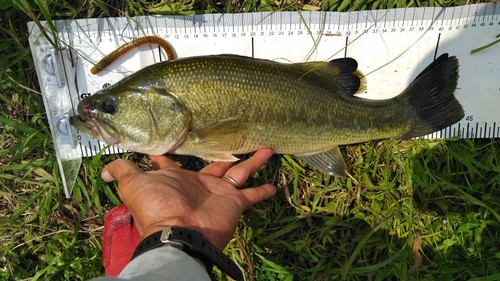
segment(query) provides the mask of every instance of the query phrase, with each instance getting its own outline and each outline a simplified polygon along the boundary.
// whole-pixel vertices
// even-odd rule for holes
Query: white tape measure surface
[[[438,54],[447,53],[458,57],[460,64],[460,77],[456,95],[464,108],[466,117],[458,123],[426,138],[460,136],[466,138],[500,138],[500,44],[492,46],[474,54],[469,53],[474,49],[497,41],[500,33],[500,9],[496,3],[490,3],[447,8],[412,8],[341,13],[331,12],[293,12],[197,15],[193,16],[153,16],[130,18],[114,18],[67,20],[55,22],[62,51],[57,51],[42,36],[36,25],[30,23],[30,43],[53,137],[67,195],[69,196],[82,158],[95,155],[106,146],[69,126],[68,116],[75,113],[78,102],[103,87],[115,83],[124,77],[148,65],[165,59],[165,53],[155,46],[143,46],[122,57],[106,70],[96,75],[90,74],[90,68],[104,56],[126,42],[145,35],[155,35],[165,38],[174,46],[179,57],[214,54],[237,54],[285,62],[322,61],[346,56],[355,58],[359,64],[359,70],[366,75],[368,92],[363,96],[374,99],[383,99],[398,95]],[[103,153],[117,153],[123,151],[110,146]]]

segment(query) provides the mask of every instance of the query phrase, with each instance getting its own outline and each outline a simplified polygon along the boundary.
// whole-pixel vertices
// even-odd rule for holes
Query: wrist
[[[229,242],[230,238],[224,239],[226,236],[218,232],[213,231],[207,228],[204,228],[190,224],[185,221],[177,220],[170,220],[168,225],[163,223],[159,224],[150,225],[142,229],[141,240],[144,240],[145,238],[166,228],[172,226],[194,230],[200,233],[202,237],[215,246],[220,250],[223,251]]]
[[[163,230],[168,227],[173,226],[189,229],[194,229],[198,231],[195,227],[191,226],[189,222],[184,219],[177,217],[171,217],[167,218],[162,218],[161,222],[152,223],[148,224],[142,228],[141,234],[141,240],[143,240],[149,236],[153,234]]]
[[[243,277],[241,272],[237,265],[224,254],[208,241],[204,240],[200,232],[184,228],[170,226],[163,229],[144,238],[138,246],[132,258],[132,259],[150,250],[166,245],[170,245],[183,251],[192,257],[201,261],[209,273],[214,265],[216,265],[219,269],[227,274],[232,278],[238,280],[242,280]]]

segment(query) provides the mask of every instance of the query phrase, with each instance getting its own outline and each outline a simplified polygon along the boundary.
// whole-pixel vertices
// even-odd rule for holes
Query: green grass
[[[383,141],[343,147],[353,179],[332,178],[316,172],[297,159],[289,156],[276,156],[248,182],[251,186],[271,181],[280,188],[278,195],[246,212],[226,252],[247,272],[248,280],[409,280],[498,280],[500,264],[500,140],[443,140]],[[246,12],[297,9],[301,5],[292,1],[186,1],[166,2],[162,5],[152,5],[153,1],[120,1],[9,0],[0,2],[0,146],[0,280],[83,280],[103,274],[100,240],[104,214],[119,202],[113,186],[100,180],[100,169],[117,156],[97,157],[85,160],[71,199],[64,198],[49,131],[28,45],[26,23],[30,18],[51,19],[166,13]],[[322,2],[322,9],[336,11],[409,6],[406,1],[347,1],[327,0]],[[466,1],[413,1],[410,6],[444,6],[463,5]],[[128,154],[122,156],[144,164],[144,155]]]

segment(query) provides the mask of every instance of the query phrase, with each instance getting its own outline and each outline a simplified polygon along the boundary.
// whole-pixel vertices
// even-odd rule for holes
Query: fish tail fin
[[[402,138],[411,138],[426,135],[445,128],[461,120],[464,116],[464,109],[454,95],[457,86],[458,76],[458,59],[453,56],[449,57],[448,54],[443,54],[433,62],[418,75],[408,88],[395,98],[402,102],[409,105],[409,109],[413,112],[412,124],[410,129]]]

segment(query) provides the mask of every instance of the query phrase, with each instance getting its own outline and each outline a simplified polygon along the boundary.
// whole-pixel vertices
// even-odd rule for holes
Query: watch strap
[[[230,277],[236,280],[243,280],[243,276],[241,271],[235,263],[225,254],[202,237],[201,233],[194,230],[176,227],[167,227],[161,231],[154,233],[142,240],[136,249],[131,259],[133,259],[143,253],[158,247],[166,245],[170,245],[182,250],[191,256],[200,260],[205,266],[209,273],[212,269],[212,264],[216,266]]]

